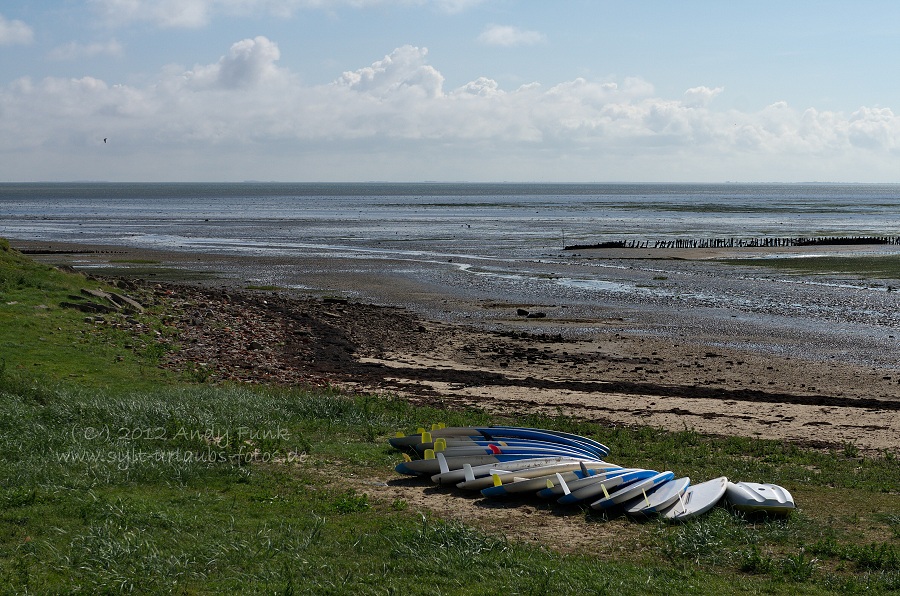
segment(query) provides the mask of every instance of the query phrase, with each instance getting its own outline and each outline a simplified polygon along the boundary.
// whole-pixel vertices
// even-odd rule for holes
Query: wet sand
[[[193,346],[218,345],[217,353],[199,351],[192,357],[222,377],[251,382],[329,382],[359,390],[398,393],[414,401],[458,407],[470,405],[504,414],[536,411],[573,415],[605,425],[647,425],[661,428],[778,439],[837,449],[849,443],[870,454],[900,449],[900,380],[893,320],[879,321],[873,313],[890,311],[891,292],[864,293],[839,287],[796,284],[710,261],[723,254],[664,251],[555,255],[547,263],[528,264],[537,275],[555,275],[565,283],[592,267],[609,267],[615,282],[661,291],[641,294],[614,293],[597,300],[574,284],[554,283],[541,290],[512,276],[499,275],[483,262],[484,275],[458,267],[459,263],[417,263],[299,257],[249,257],[11,241],[12,247],[42,252],[33,258],[81,270],[180,285],[173,308],[192,312],[202,302],[204,317],[186,317],[182,334]],[[213,338],[209,317],[227,317],[232,335]],[[709,289],[735,298],[734,305],[704,299]],[[228,376],[246,353],[253,353],[255,365]],[[876,308],[853,307],[853,301],[880,301]],[[228,341],[236,360],[229,362],[215,354],[229,353]],[[171,366],[192,366],[183,360]]]

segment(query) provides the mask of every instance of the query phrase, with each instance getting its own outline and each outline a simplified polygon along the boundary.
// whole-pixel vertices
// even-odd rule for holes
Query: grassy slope
[[[692,432],[666,433],[651,429],[606,429],[566,419],[532,418],[505,422],[552,427],[594,436],[612,448],[612,462],[674,471],[697,478],[719,476],[771,480],[791,488],[802,509],[787,519],[746,519],[720,508],[697,522],[676,526],[611,519],[585,512],[590,522],[614,527],[620,537],[616,557],[599,548],[589,557],[570,556],[511,542],[488,531],[421,515],[402,501],[383,502],[351,488],[340,478],[375,473],[384,478],[398,459],[383,440],[397,428],[408,429],[440,419],[450,424],[490,423],[480,412],[447,412],[412,407],[402,401],[317,390],[201,386],[172,378],[154,368],[151,338],[122,338],[112,325],[85,321],[85,315],[56,305],[89,282],[30,262],[0,247],[0,334],[4,364],[0,374],[0,505],[0,584],[15,591],[100,593],[126,591],[192,593],[251,592],[361,594],[605,593],[802,593],[900,590],[900,495],[900,467],[894,457],[858,458],[852,447],[827,455],[772,441],[712,438]]]

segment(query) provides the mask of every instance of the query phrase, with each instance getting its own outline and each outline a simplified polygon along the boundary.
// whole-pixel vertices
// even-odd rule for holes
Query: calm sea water
[[[618,240],[656,241],[686,238],[900,234],[900,185],[742,184],[695,185],[625,184],[293,184],[271,183],[203,184],[82,183],[78,184],[0,184],[0,236],[34,240],[50,240],[254,254],[275,254],[357,252],[373,255],[411,252],[496,257],[533,257],[559,250],[563,245]]]

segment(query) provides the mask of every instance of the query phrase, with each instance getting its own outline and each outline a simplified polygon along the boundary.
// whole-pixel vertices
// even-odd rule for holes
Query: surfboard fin
[[[493,486],[497,487],[502,485],[502,480],[498,474],[492,474]]]
[[[450,470],[445,457],[442,452],[437,452],[437,458],[439,465],[440,472],[443,473],[449,472]]]
[[[424,453],[424,459],[428,460],[433,459],[435,459],[435,453],[433,449],[426,449]]]
[[[464,466],[464,475],[466,481],[470,481],[475,480],[475,476],[471,464],[467,463]]]
[[[564,495],[570,494],[571,492],[565,480],[559,472],[557,472],[556,477],[559,483],[563,490]]]

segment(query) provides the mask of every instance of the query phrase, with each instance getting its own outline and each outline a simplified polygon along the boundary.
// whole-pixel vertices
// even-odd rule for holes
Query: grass
[[[725,259],[721,261],[733,265],[765,267],[803,274],[846,274],[858,276],[862,278],[887,279],[900,279],[900,255],[887,255],[883,256],[828,256],[793,258]]]
[[[90,282],[32,263],[0,247],[0,337],[17,345],[0,371],[0,585],[10,592],[95,593],[472,594],[499,593],[554,594],[618,592],[623,594],[722,593],[798,594],[883,593],[900,590],[900,495],[900,469],[894,456],[862,457],[850,448],[824,453],[777,441],[711,437],[688,430],[674,433],[644,428],[611,428],[563,417],[491,418],[478,410],[454,411],[412,406],[399,398],[352,395],[329,389],[213,386],[172,378],[157,370],[148,351],[137,349],[115,369],[108,360],[127,342],[137,347],[140,338],[121,337],[112,325],[98,325],[57,306],[58,300]],[[391,469],[400,457],[385,441],[397,429],[411,430],[438,420],[451,424],[509,423],[554,428],[593,437],[612,447],[611,462],[673,471],[699,479],[722,475],[740,479],[778,482],[791,490],[801,508],[788,518],[750,517],[721,508],[693,522],[673,526],[653,520],[643,523],[576,510],[598,533],[597,547],[579,556],[510,539],[486,524],[447,521],[419,505],[365,487],[397,477]],[[32,359],[47,354],[63,362],[35,367]],[[436,491],[427,482],[412,488],[416,493]],[[434,499],[461,499],[442,488]],[[534,515],[555,515],[540,505]]]

